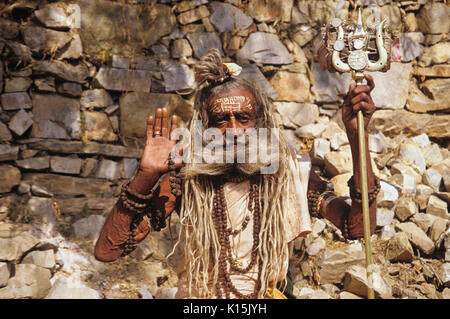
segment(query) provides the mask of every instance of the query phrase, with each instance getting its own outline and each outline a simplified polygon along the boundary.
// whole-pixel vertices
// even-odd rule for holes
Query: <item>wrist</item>
[[[129,187],[131,191],[141,194],[148,194],[158,180],[160,176],[159,172],[153,171],[144,171],[140,167],[134,177],[130,183]]]

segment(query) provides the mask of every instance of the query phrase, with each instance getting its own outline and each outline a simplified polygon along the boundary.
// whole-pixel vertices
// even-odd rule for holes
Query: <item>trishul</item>
[[[361,9],[359,9],[357,23],[353,32],[348,33],[347,41],[349,48],[349,54],[347,59],[347,63],[343,62],[340,57],[340,51],[345,47],[344,36],[344,30],[340,23],[340,19],[333,19],[332,23],[333,27],[337,28],[337,38],[333,46],[332,61],[333,67],[340,72],[352,72],[352,77],[356,82],[357,85],[362,85],[364,77],[364,71],[378,71],[384,68],[388,60],[388,54],[383,42],[383,28],[384,20],[376,27],[376,45],[379,58],[375,63],[369,60],[368,54],[364,49],[368,47],[369,37],[368,33],[363,28],[361,13]],[[364,236],[367,274],[368,294],[368,299],[374,299],[373,280],[373,268],[371,246],[368,188],[365,138],[364,127],[364,118],[361,110],[357,112],[358,126],[358,134],[359,160],[361,172],[361,186],[362,204],[364,228]]]

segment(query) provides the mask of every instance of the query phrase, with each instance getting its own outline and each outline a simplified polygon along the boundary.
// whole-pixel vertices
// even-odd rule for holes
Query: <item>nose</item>
[[[236,119],[233,113],[230,114],[230,119],[228,123],[227,128],[233,136],[239,136],[243,131],[240,124]]]

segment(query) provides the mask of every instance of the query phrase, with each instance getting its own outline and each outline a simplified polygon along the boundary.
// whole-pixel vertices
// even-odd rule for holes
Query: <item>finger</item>
[[[168,136],[168,112],[167,108],[163,108],[162,111],[162,124],[161,133],[163,137],[167,138]]]
[[[178,127],[178,117],[175,115],[173,115],[171,119],[171,125],[170,138],[171,140],[175,140],[176,138],[176,130]]]
[[[373,77],[369,74],[365,74],[365,77],[367,81],[367,83],[370,88],[370,90],[373,90],[375,86],[375,83]]]
[[[364,93],[360,93],[352,98],[351,103],[353,105],[358,103],[362,101],[364,101],[369,102],[370,100],[368,95]]]
[[[355,96],[362,93],[370,93],[371,89],[368,85],[359,85],[353,90],[352,95]]]
[[[148,143],[153,137],[153,126],[154,120],[153,116],[149,116],[147,120],[146,135],[146,142]]]
[[[360,109],[363,113],[363,115],[367,115],[367,112],[369,108],[369,103],[363,101],[353,106],[353,112],[356,114]]]
[[[162,118],[162,109],[160,108],[158,108],[155,113],[155,118],[154,129],[153,133],[155,134],[155,133],[159,132],[159,136],[161,134]]]
[[[346,98],[346,102],[350,101],[351,97],[353,96],[353,92],[356,86],[356,84],[355,83],[351,83],[349,86],[348,94],[347,94]]]

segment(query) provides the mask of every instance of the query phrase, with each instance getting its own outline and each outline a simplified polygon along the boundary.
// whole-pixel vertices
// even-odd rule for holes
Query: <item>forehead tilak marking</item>
[[[219,98],[215,100],[214,99],[212,111],[215,112],[238,111],[240,111],[242,107],[246,107],[250,109],[250,111],[253,107],[251,103],[251,99],[249,97],[243,96],[238,96],[234,95],[232,96],[228,96]]]

